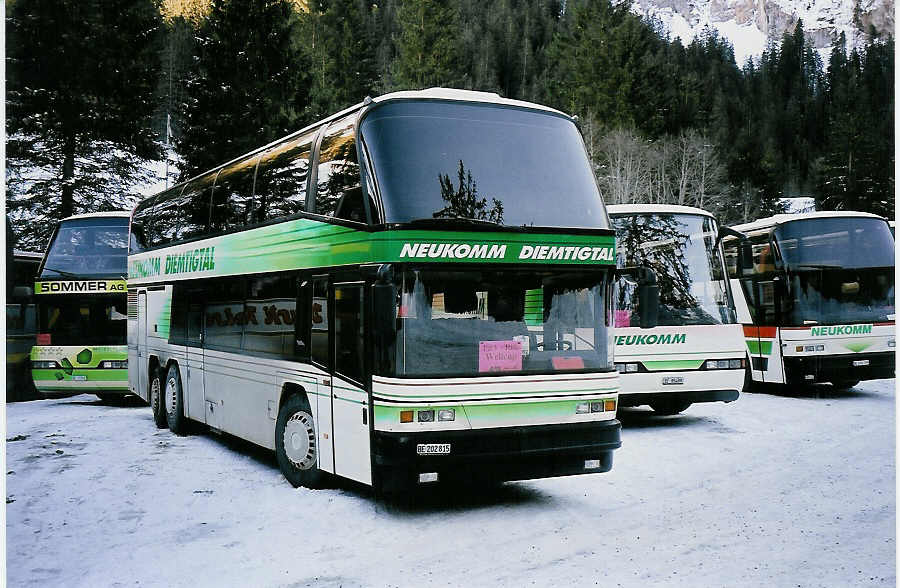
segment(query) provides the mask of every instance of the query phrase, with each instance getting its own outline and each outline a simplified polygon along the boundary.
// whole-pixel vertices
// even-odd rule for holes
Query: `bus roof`
[[[783,224],[794,221],[821,218],[876,218],[886,220],[882,217],[871,213],[852,211],[821,211],[796,214],[779,214],[775,215],[748,223],[737,225],[730,227],[741,232],[746,233],[768,229]]]
[[[539,110],[554,113],[570,118],[569,115],[555,109],[539,104],[523,101],[504,98],[495,93],[435,87],[416,91],[400,91],[386,94],[373,99],[372,103],[380,103],[395,100],[425,99],[487,103]]]
[[[144,198],[141,202],[155,198],[160,194],[179,186],[185,185],[205,175],[248,157],[262,152],[286,140],[327,124],[344,116],[373,105],[402,100],[431,100],[454,101],[496,104],[542,111],[559,115],[571,120],[571,116],[552,108],[535,103],[503,98],[494,93],[446,88],[431,88],[422,90],[398,91],[371,98],[342,110],[268,143],[207,170],[202,170],[184,181]],[[129,217],[137,207],[128,213]]]
[[[131,211],[120,210],[115,211],[111,211],[79,214],[64,218],[59,222],[66,222],[64,221],[92,218],[129,218],[131,214]]]
[[[706,216],[714,218],[713,214],[705,210],[695,207],[679,205],[659,204],[617,204],[617,205],[607,205],[607,211],[609,215],[640,214],[688,214]]]

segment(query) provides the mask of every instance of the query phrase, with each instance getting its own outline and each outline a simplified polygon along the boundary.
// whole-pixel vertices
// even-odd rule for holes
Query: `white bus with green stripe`
[[[37,326],[36,343],[30,353],[32,377],[37,391],[47,396],[81,393],[93,393],[106,400],[129,394],[126,337],[126,272],[129,213],[121,211],[75,215],[60,221],[53,234],[34,284],[34,298],[37,304]]]
[[[578,130],[570,117],[545,107],[474,92],[436,89],[396,93],[369,100],[205,173],[141,203],[133,212],[129,276],[129,348],[131,389],[152,404],[157,424],[182,435],[197,423],[232,434],[275,451],[282,472],[293,485],[317,487],[331,474],[387,490],[443,481],[510,480],[608,471],[620,439],[617,419],[618,375],[614,368],[611,324],[615,242]],[[534,307],[533,293],[540,292],[540,307]]]
[[[797,387],[807,384],[829,382],[839,389],[848,389],[862,380],[895,377],[895,243],[887,222],[880,216],[863,212],[841,211],[777,215],[734,227],[749,238],[742,256],[738,241],[726,239],[726,251],[739,319],[743,324],[753,383]],[[735,262],[739,257],[753,259],[742,272]]]
[[[744,383],[745,355],[741,326],[736,320],[735,307],[725,271],[719,228],[714,217],[704,210],[688,206],[639,204],[609,206],[608,211],[617,235],[617,253],[622,274],[618,281],[616,307],[615,342],[616,365],[621,377],[620,406],[648,405],[659,414],[677,414],[697,402],[730,402],[737,399]],[[654,272],[659,291],[658,314],[649,321],[642,307],[634,272],[627,268],[645,268]]]

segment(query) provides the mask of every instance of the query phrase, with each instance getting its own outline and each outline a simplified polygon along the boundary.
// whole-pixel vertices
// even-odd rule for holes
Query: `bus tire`
[[[163,375],[158,368],[154,368],[153,373],[150,379],[148,396],[153,415],[153,419],[157,428],[162,429],[169,427],[163,398],[164,380]]]
[[[167,423],[170,430],[177,435],[182,436],[188,434],[188,421],[184,412],[184,402],[182,384],[180,376],[180,372],[177,364],[173,363],[168,369],[165,384],[164,400]]]
[[[309,405],[305,397],[295,394],[287,398],[279,410],[276,426],[275,437],[276,456],[281,472],[294,488],[301,486],[313,489],[322,487],[325,475],[318,467],[317,434]]]
[[[692,403],[688,401],[666,400],[664,401],[657,401],[650,404],[650,406],[654,412],[660,415],[673,415],[681,413],[689,407]]]
[[[835,381],[831,382],[834,388],[838,390],[843,391],[849,390],[855,386],[859,384],[860,380],[847,380],[843,381]]]

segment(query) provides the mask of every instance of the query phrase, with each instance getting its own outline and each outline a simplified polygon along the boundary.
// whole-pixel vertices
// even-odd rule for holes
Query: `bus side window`
[[[205,336],[204,347],[232,351],[240,350],[244,327],[247,320],[244,311],[245,297],[245,280],[241,278],[228,278],[211,281],[206,289],[206,297],[204,311],[204,329]]]
[[[312,282],[307,279],[300,279],[297,284],[297,289],[295,331],[295,337],[294,356],[306,362],[310,359],[311,345],[310,339],[311,327],[312,295]]]
[[[189,298],[186,284],[177,283],[173,286],[169,333],[169,342],[173,344],[183,344],[186,337],[187,327],[187,321]]]
[[[363,304],[362,291],[362,285],[341,285],[335,287],[334,309],[335,333],[335,372],[345,376],[354,381],[363,382],[364,362]]]
[[[313,212],[320,215],[327,216],[364,223],[368,222],[361,183],[360,168],[357,158],[355,134],[355,114],[331,124],[322,140],[318,155],[316,192]]]
[[[151,220],[152,231],[147,235],[149,247],[157,247],[165,245],[177,239],[178,233],[178,212],[177,199],[184,186],[180,186],[158,196],[153,205],[147,209],[147,213]]]
[[[209,233],[210,202],[216,173],[214,172],[197,179],[186,186],[177,201],[179,210],[179,229],[178,240],[184,240],[195,238]]]
[[[294,352],[294,329],[296,310],[295,276],[291,273],[250,279],[248,285],[248,297],[244,309],[245,321],[243,343],[242,348],[252,355],[263,354],[276,355],[280,357],[292,357]]]
[[[239,229],[250,223],[250,216],[253,199],[253,184],[258,160],[258,156],[254,156],[235,163],[222,170],[216,179],[213,194],[210,215],[210,231],[214,233],[224,231]]]
[[[329,318],[328,283],[327,278],[315,278],[312,282],[312,292],[310,318],[311,333],[310,338],[311,360],[323,366],[329,366],[329,351],[328,338]]]
[[[312,147],[317,133],[314,131],[277,145],[268,150],[261,155],[256,180],[254,195],[254,223],[292,215],[306,210],[309,170]]]

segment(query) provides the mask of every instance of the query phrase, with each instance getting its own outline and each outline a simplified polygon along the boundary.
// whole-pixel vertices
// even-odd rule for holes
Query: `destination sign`
[[[35,282],[35,294],[67,294],[82,293],[91,294],[124,293],[127,291],[126,280],[86,280],[84,281],[53,281]]]

